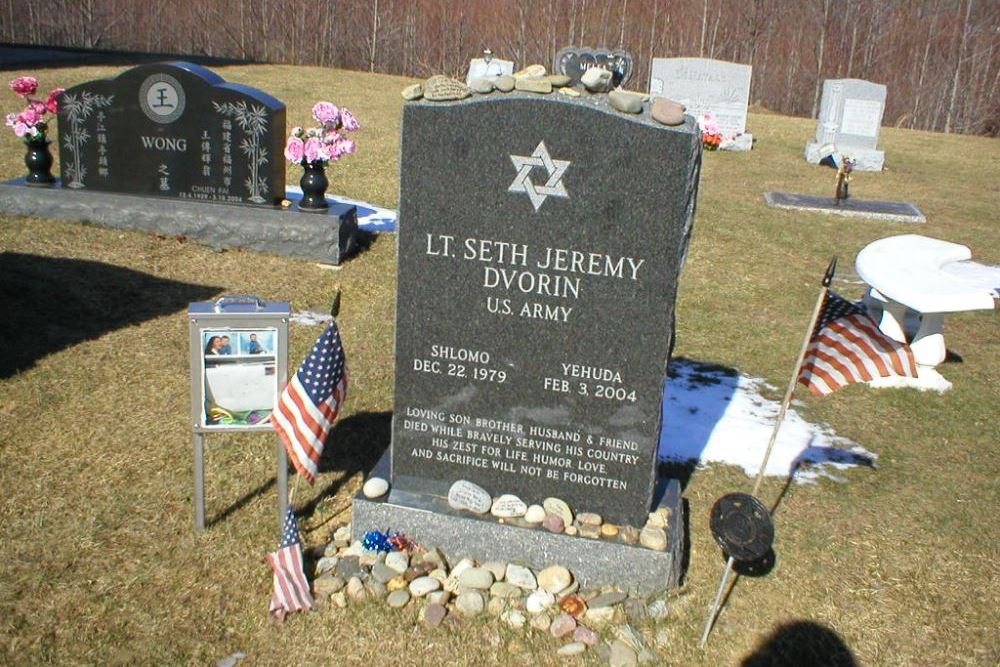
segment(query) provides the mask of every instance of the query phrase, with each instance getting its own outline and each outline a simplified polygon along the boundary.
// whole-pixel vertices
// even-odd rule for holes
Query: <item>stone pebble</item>
[[[364,580],[364,585],[365,589],[370,596],[376,599],[384,598],[388,592],[386,585],[372,578],[368,578]]]
[[[402,90],[401,94],[404,100],[411,101],[419,99],[423,96],[423,87],[419,82],[406,87]]]
[[[508,609],[501,613],[501,620],[511,627],[517,629],[522,629],[528,620],[522,611],[515,609]]]
[[[549,497],[544,499],[542,504],[543,508],[548,514],[557,516],[561,518],[564,526],[572,525],[574,520],[574,515],[568,504],[561,499],[554,497]]]
[[[482,567],[469,568],[462,572],[458,578],[458,582],[461,587],[482,590],[487,590],[493,585],[495,578],[491,571]]]
[[[600,526],[582,524],[578,527],[579,535],[582,537],[593,539],[598,539],[601,535],[601,531]]]
[[[410,593],[415,597],[422,597],[433,591],[441,589],[441,582],[437,579],[429,576],[417,577],[410,583],[409,588]]]
[[[583,512],[578,514],[576,518],[579,526],[580,525],[594,526],[599,527],[603,521],[602,517],[598,514],[590,512]]]
[[[619,538],[622,543],[629,545],[635,545],[639,543],[640,532],[639,529],[633,526],[622,526],[619,532]]]
[[[604,68],[596,67],[590,67],[581,77],[581,82],[587,90],[593,93],[602,93],[610,90],[612,83],[612,73]]]
[[[556,653],[562,657],[570,657],[582,654],[586,651],[587,647],[583,642],[571,642],[559,648]]]
[[[488,492],[480,486],[467,480],[458,480],[451,485],[448,494],[448,503],[451,508],[458,510],[466,510],[478,514],[484,514],[490,511],[492,503],[492,498]]]
[[[496,581],[503,581],[506,572],[507,564],[505,561],[486,561],[480,566],[488,570],[493,574]]]
[[[587,627],[582,625],[578,625],[573,634],[572,638],[574,642],[580,642],[592,646],[596,645],[599,640],[598,634],[594,631]]]
[[[405,552],[399,551],[395,551],[387,554],[385,560],[385,566],[392,569],[398,574],[402,574],[409,566],[409,557]]]
[[[494,84],[497,90],[501,92],[510,92],[514,89],[516,81],[514,77],[510,75],[505,75],[498,77]]]
[[[525,607],[528,612],[532,614],[538,614],[546,610],[555,604],[555,596],[550,592],[543,589],[538,589],[529,594],[525,601]]]
[[[425,607],[422,614],[424,623],[427,627],[432,628],[438,627],[448,614],[446,607],[441,604],[435,603],[431,603]]]
[[[577,626],[576,620],[571,616],[564,613],[555,617],[550,624],[549,631],[552,636],[558,639],[566,636],[574,632]]]
[[[366,594],[363,582],[358,576],[352,576],[347,580],[346,591],[348,596],[354,599],[364,599]]]
[[[640,544],[647,548],[658,551],[665,551],[667,547],[667,537],[664,529],[647,525],[640,531]]]
[[[564,533],[565,525],[563,520],[559,515],[549,514],[543,519],[542,526],[543,528],[548,531],[555,534],[559,534]]]
[[[554,565],[540,571],[537,576],[538,585],[542,588],[554,594],[558,594],[569,586],[572,582],[572,576],[568,569],[559,565]]]
[[[609,607],[624,602],[628,596],[624,592],[618,591],[612,591],[595,596],[588,604],[590,608]]]
[[[494,516],[500,518],[504,518],[523,517],[527,510],[527,506],[520,498],[515,495],[509,494],[503,494],[493,501],[489,512]]]
[[[638,657],[635,651],[623,642],[619,640],[615,640],[611,645],[611,649],[609,663],[610,667],[635,667],[638,663]]]
[[[529,622],[531,627],[542,632],[548,631],[551,625],[552,619],[547,613],[540,613],[532,618]]]
[[[559,93],[572,98],[576,98],[581,97],[581,93],[577,90],[573,88],[567,87],[563,87],[558,89],[558,93]]]
[[[543,77],[543,79],[551,83],[554,88],[561,88],[570,85],[572,80],[569,76],[558,74],[550,74]]]
[[[425,99],[432,101],[447,101],[463,99],[471,94],[469,88],[463,83],[455,79],[442,75],[436,75],[427,79],[423,84],[423,94]]]
[[[685,107],[679,103],[665,98],[656,97],[653,101],[651,107],[651,115],[654,120],[662,124],[670,126],[680,125],[684,123],[684,115]],[[652,520],[655,513],[650,513],[650,519]]]
[[[389,594],[386,601],[389,607],[398,609],[407,605],[411,598],[409,591],[405,589],[400,589]]]
[[[384,584],[386,584],[400,573],[381,562],[376,562],[371,568],[371,574],[374,579]]]
[[[611,107],[624,113],[637,114],[642,112],[645,95],[634,92],[617,89],[611,91],[608,95],[608,101]]]
[[[481,78],[476,78],[468,81],[468,86],[472,92],[480,94],[486,94],[491,93],[494,89],[494,84],[492,80]]]
[[[474,591],[467,591],[458,595],[455,601],[455,607],[463,616],[472,617],[479,615],[485,610],[485,601],[481,593]]]
[[[544,508],[541,505],[533,504],[528,506],[524,515],[524,520],[530,524],[542,524],[546,516]]]
[[[536,77],[542,77],[546,75],[546,69],[543,65],[537,64],[532,64],[514,73],[513,78],[517,79],[521,78]]]
[[[517,598],[522,596],[522,590],[514,585],[504,581],[497,581],[489,588],[491,596],[498,598]]]
[[[505,581],[519,588],[527,590],[535,590],[537,587],[537,581],[535,575],[529,568],[511,563],[507,565],[504,577]]]
[[[387,480],[376,476],[368,479],[364,484],[362,488],[363,495],[367,498],[372,499],[378,498],[384,496],[389,490],[389,484]]]
[[[524,78],[516,78],[515,85],[515,89],[524,92],[531,92],[541,94],[548,94],[552,92],[553,88],[551,82],[543,80],[523,77]]]

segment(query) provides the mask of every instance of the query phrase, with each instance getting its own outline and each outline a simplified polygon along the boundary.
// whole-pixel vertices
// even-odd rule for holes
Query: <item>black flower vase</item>
[[[28,173],[25,179],[27,185],[39,187],[50,187],[55,183],[55,179],[51,173],[51,169],[53,165],[53,158],[49,150],[50,141],[44,138],[27,140],[27,152],[24,160]]]
[[[329,183],[325,173],[325,162],[317,160],[311,162],[303,160],[302,165],[305,170],[299,183],[303,193],[298,206],[300,210],[312,212],[325,212],[329,207],[325,197],[325,193]]]

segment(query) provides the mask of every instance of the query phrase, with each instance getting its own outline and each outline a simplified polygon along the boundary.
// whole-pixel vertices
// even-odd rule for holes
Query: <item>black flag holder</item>
[[[751,562],[763,557],[770,549],[773,542],[774,530],[770,512],[756,497],[798,379],[800,370],[828,291],[836,270],[837,260],[835,255],[828,266],[790,381],[783,400],[751,494],[734,493],[721,497],[712,508],[710,527],[714,538],[728,556],[727,564],[702,635],[700,646],[704,647],[720,611],[722,598],[736,561]]]

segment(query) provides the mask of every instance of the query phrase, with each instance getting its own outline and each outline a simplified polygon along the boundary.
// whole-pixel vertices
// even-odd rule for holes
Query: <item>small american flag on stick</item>
[[[284,390],[272,417],[275,429],[285,446],[291,461],[297,470],[310,484],[314,483],[318,470],[318,465],[326,440],[347,395],[348,383],[348,373],[341,338],[334,320],[316,343],[308,356]]]
[[[267,555],[267,559],[273,570],[274,589],[268,612],[281,623],[288,613],[312,609],[313,599],[304,573],[302,548],[294,512],[289,507],[286,517],[278,550]]]
[[[893,376],[917,377],[917,367],[910,347],[891,339],[880,331],[877,324],[862,308],[827,289],[824,302],[798,376],[798,382],[805,385],[817,396],[823,396],[852,383]]]

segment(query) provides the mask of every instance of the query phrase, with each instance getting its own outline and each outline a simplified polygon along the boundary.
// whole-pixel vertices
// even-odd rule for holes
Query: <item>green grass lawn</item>
[[[262,556],[276,546],[274,437],[235,435],[210,437],[207,458],[208,517],[217,523],[200,535],[193,530],[193,493],[186,316],[183,305],[191,295],[253,294],[307,308],[326,309],[336,288],[344,293],[339,321],[352,371],[351,395],[342,418],[360,424],[343,447],[342,468],[299,490],[296,502],[315,508],[303,525],[307,547],[323,543],[350,515],[350,502],[384,430],[369,426],[392,410],[396,247],[393,235],[379,237],[370,250],[335,270],[300,261],[238,251],[216,252],[191,242],[57,221],[0,216],[0,251],[19,255],[16,274],[9,254],[0,259],[5,322],[32,327],[38,340],[72,340],[0,384],[0,662],[6,664],[210,664],[238,650],[250,655],[243,664],[559,664],[552,638],[507,629],[491,618],[426,632],[411,607],[399,613],[374,603],[298,616],[279,628],[266,619],[272,577]],[[740,580],[706,650],[697,644],[724,562],[708,531],[708,510],[719,495],[753,485],[739,470],[722,466],[695,471],[685,492],[690,508],[690,565],[684,586],[670,596],[670,617],[644,627],[668,665],[739,665],[784,624],[807,620],[834,630],[863,665],[995,665],[1000,661],[998,547],[1000,320],[994,311],[948,316],[945,339],[965,361],[940,368],[955,389],[943,395],[853,386],[819,401],[800,390],[801,411],[879,455],[879,468],[847,471],[843,481],[790,487],[775,513],[777,565],[768,577]],[[785,387],[824,268],[835,253],[848,273],[857,252],[873,239],[916,232],[969,245],[977,260],[1000,265],[1000,141],[884,128],[885,173],[855,175],[853,197],[915,201],[929,221],[920,226],[778,211],[764,206],[764,190],[833,194],[835,172],[807,164],[801,156],[815,121],[751,112],[748,126],[759,142],[754,152],[705,154],[695,231],[680,288],[676,355],[731,367]],[[332,193],[397,207],[402,78],[309,67],[243,66],[216,69],[226,80],[258,86],[286,102],[289,126],[306,123],[312,103],[322,98],[351,109],[362,121],[358,154],[328,169]],[[114,74],[120,69],[85,67],[9,73],[38,75],[45,90]],[[0,135],[0,177],[23,175],[23,148],[10,131]],[[319,328],[292,328],[292,364],[298,363],[319,334]],[[823,653],[823,643],[779,647],[786,664],[799,664],[796,651]],[[80,341],[84,323],[105,317],[120,324]],[[767,480],[760,495],[768,505],[778,499],[784,480]],[[860,297],[861,285],[840,284],[847,297]],[[14,110],[18,101],[8,92],[3,109]],[[593,652],[577,662],[597,664]]]

